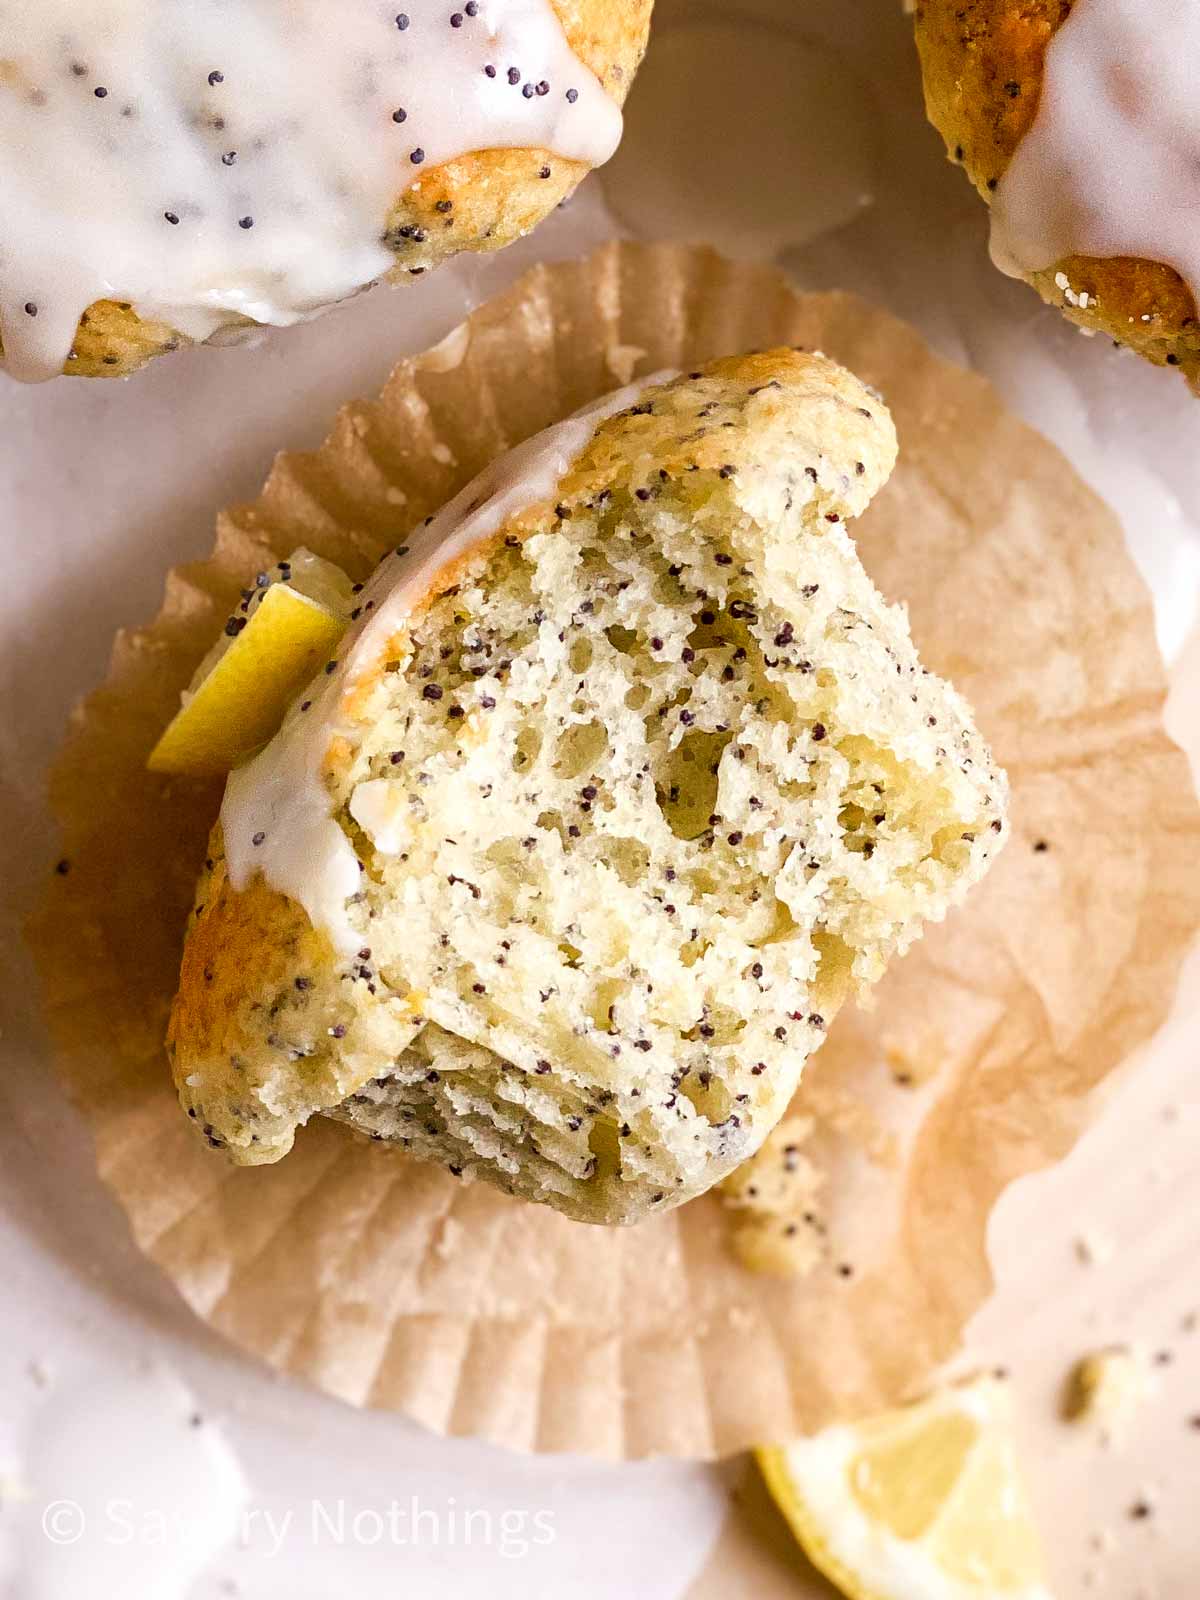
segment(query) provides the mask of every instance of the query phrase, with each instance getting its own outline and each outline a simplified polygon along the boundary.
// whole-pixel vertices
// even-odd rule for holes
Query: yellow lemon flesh
[[[920,1403],[854,1424],[838,1425],[784,1447],[762,1448],[755,1453],[768,1486],[809,1560],[852,1600],[1052,1600],[1043,1582],[1041,1550],[1018,1467],[1007,1386],[989,1377],[937,1392]]]
[[[346,629],[352,597],[350,581],[340,569],[301,549],[269,575],[262,575],[196,673],[180,708],[150,755],[148,768],[159,773],[214,776],[228,772],[237,760],[263,745],[279,727],[288,704],[336,649]]]

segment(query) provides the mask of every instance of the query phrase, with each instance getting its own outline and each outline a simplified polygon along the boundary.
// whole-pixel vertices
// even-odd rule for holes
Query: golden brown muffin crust
[[[460,251],[496,251],[528,233],[564,200],[590,170],[586,163],[566,160],[539,149],[493,149],[473,152],[430,170],[404,188],[386,221],[386,240],[398,259],[389,276],[398,280],[419,276]],[[647,44],[653,0],[549,0],[575,55],[594,73],[612,99],[622,105]],[[96,302],[84,313],[64,373],[75,376],[125,377],[153,358],[191,342],[166,324],[143,321],[129,304],[106,299]]]
[[[1071,13],[1072,0],[920,0],[914,15],[929,117],[944,138],[950,158],[963,166],[982,196],[989,200],[1037,113],[1049,43]],[[1029,279],[1043,297],[1081,327],[1106,334],[1156,364],[1180,367],[1194,387],[1200,385],[1200,333],[1193,293],[1177,272],[1167,265],[1138,258],[1071,256]]]

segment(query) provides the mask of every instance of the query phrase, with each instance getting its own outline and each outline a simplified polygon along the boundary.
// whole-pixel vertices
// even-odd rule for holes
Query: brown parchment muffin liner
[[[126,1209],[137,1244],[169,1274],[196,1313],[242,1347],[352,1403],[399,1409],[432,1428],[528,1449],[710,1458],[891,1403],[926,1381],[990,1289],[984,1230],[996,1195],[1015,1177],[1063,1155],[1083,1128],[1086,1094],[1165,1018],[1183,951],[1200,923],[1200,815],[1185,759],[1162,730],[1163,678],[1147,595],[1113,519],[1050,445],[1004,411],[988,384],[934,357],[909,328],[847,295],[797,295],[770,269],[727,263],[707,250],[611,244],[584,262],[537,268],[431,352],[400,364],[379,400],[349,404],[318,452],[280,456],[259,501],[221,514],[213,557],[171,573],[158,619],[117,639],[108,680],[78,711],[51,785],[67,860],[33,932],[60,1067],[94,1133],[99,1171]],[[984,885],[889,974],[869,1008],[844,1012],[809,1069],[798,1103],[817,1124],[804,1149],[821,1171],[821,1260],[806,1277],[779,1280],[746,1270],[729,1248],[730,1213],[713,1195],[627,1230],[582,1226],[314,1120],[280,1165],[239,1171],[203,1146],[177,1107],[162,1046],[186,914],[221,788],[148,775],[143,763],[189,678],[252,574],[303,544],[364,578],[377,558],[499,452],[633,375],[779,342],[825,350],[882,391],[899,424],[901,465],[855,533],[867,569],[888,598],[906,601],[923,661],[963,690],[1012,781],[1013,838]]]

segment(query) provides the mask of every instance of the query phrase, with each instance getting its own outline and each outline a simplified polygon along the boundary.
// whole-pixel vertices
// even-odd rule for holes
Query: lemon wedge
[[[809,1560],[852,1600],[1051,1600],[1043,1581],[1040,1545],[1018,1468],[1007,1387],[991,1376],[939,1391],[919,1403],[851,1425],[837,1425],[786,1446],[755,1452],[767,1485]]]
[[[278,728],[291,699],[335,651],[347,627],[352,598],[351,583],[341,569],[301,548],[269,574],[261,574],[196,672],[178,711],[151,753],[147,766],[155,772],[199,776],[224,774],[241,758],[263,745]]]

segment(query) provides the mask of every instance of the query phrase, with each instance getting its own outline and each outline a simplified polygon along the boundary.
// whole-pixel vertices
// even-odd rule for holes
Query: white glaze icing
[[[182,1600],[201,1592],[196,1583],[215,1556],[232,1550],[247,1528],[248,1483],[219,1425],[203,1416],[191,1394],[176,1375],[160,1365],[134,1372],[92,1364],[92,1370],[44,1402],[32,1419],[22,1461],[30,1498],[18,1508],[5,1505],[6,1533],[15,1536],[15,1570],[0,1580],[0,1592],[27,1600]]]
[[[241,892],[259,871],[269,886],[302,905],[313,925],[325,931],[341,954],[350,955],[361,941],[347,913],[347,901],[359,890],[360,870],[352,845],[334,818],[322,768],[331,741],[340,729],[345,696],[376,669],[380,653],[403,627],[413,605],[427,593],[440,570],[497,532],[508,519],[554,496],[558,484],[603,420],[633,404],[646,388],[668,381],[675,374],[663,371],[605,397],[498,458],[430,520],[412,534],[402,553],[387,556],[357,599],[363,613],[344,641],[335,671],[322,677],[297,699],[277,736],[257,755],[229,775],[221,813],[228,873],[233,887]],[[381,848],[388,847],[387,823],[377,796],[367,792],[353,803],[380,828]]]
[[[1048,46],[1039,108],[993,198],[991,251],[998,266],[1016,276],[1047,269],[1072,254],[1096,257],[1133,256],[1172,265],[1194,289],[1200,288],[1200,105],[1194,87],[1200,52],[1200,8],[1190,0],[1079,0]]]
[[[469,0],[413,0],[72,0],[0,0],[0,326],[9,372],[29,381],[53,376],[67,358],[81,313],[98,298],[130,302],[140,314],[201,340],[240,317],[275,326],[293,323],[369,284],[396,264],[382,237],[390,208],[421,173],[474,149],[528,147],[599,165],[614,152],[621,132],[621,112],[571,50],[549,0]]]

